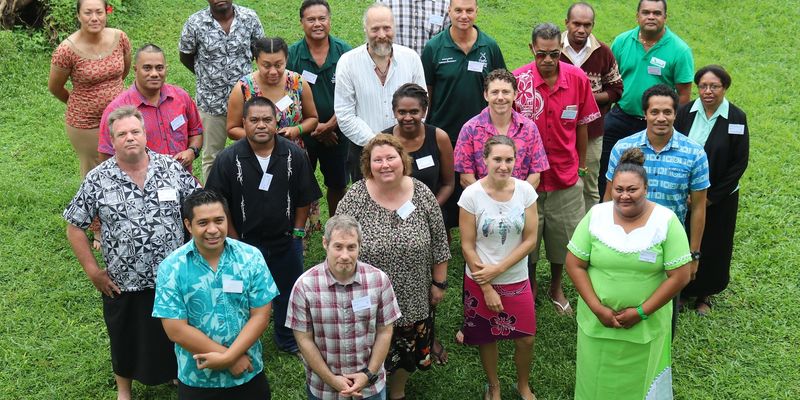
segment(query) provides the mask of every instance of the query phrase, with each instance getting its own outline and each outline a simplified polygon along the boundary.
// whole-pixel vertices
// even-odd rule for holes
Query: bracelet
[[[637,312],[642,320],[646,320],[649,318],[648,315],[645,314],[643,310],[642,305],[639,305],[636,309]]]
[[[299,136],[302,136],[303,132],[303,129],[302,124],[298,124],[297,126],[299,130]]]
[[[579,166],[578,170],[578,174],[580,178],[581,177],[585,176],[588,172],[588,168],[584,167],[585,168],[580,168]]]
[[[200,152],[199,148],[193,146],[189,146],[189,150],[190,149],[193,151],[195,159],[196,158],[198,157]]]
[[[440,289],[445,290],[448,288],[448,282],[449,281],[445,280],[442,282],[437,282],[436,280],[432,280],[432,285]]]
[[[304,229],[298,228],[294,228],[292,233],[294,237],[300,238],[304,238],[306,233]]]

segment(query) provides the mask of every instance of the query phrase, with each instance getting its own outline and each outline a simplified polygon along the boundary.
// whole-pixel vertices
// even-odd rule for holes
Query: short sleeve
[[[131,54],[131,44],[129,39],[124,31],[120,31],[120,45],[122,49],[122,51],[124,55],[129,57]],[[123,79],[125,78],[124,76]]]
[[[294,189],[296,194],[294,201],[297,207],[303,207],[322,197],[322,193],[311,169],[307,153],[290,149],[291,156],[300,161],[296,162],[292,162],[298,178]],[[286,143],[287,147],[293,145]]]
[[[685,50],[681,53],[675,61],[675,71],[674,75],[675,83],[678,84],[691,83],[694,78],[694,64],[693,55],[691,49],[687,46]]]
[[[436,82],[435,75],[436,71],[435,66],[433,61],[434,57],[433,54],[434,50],[430,43],[427,43],[424,48],[422,53],[421,58],[426,82],[429,86],[434,87]]]
[[[195,54],[197,51],[197,37],[194,31],[193,18],[195,16],[191,16],[184,25],[181,34],[178,45],[179,52],[186,54]]]
[[[309,319],[309,311],[308,302],[305,294],[303,277],[302,277],[296,281],[290,295],[285,322],[285,326],[290,329],[296,330],[302,332],[308,332],[312,329]]]
[[[506,63],[504,57],[500,48],[496,43],[494,43],[491,50],[493,54],[492,61],[493,61],[493,65],[490,71],[497,69],[507,69]]]
[[[577,125],[586,125],[600,117],[600,112],[592,91],[591,84],[586,76],[580,76],[580,86],[583,98],[580,100],[582,104],[579,110],[578,120]]]
[[[683,226],[676,216],[672,215],[668,224],[667,238],[662,244],[663,257],[665,270],[671,270],[676,269],[690,262],[691,257],[688,239],[686,232]]]
[[[253,255],[250,263],[251,277],[251,287],[247,294],[249,303],[251,308],[256,308],[265,306],[279,294],[279,291],[268,268],[263,256],[260,251],[253,249]]]
[[[63,213],[63,218],[69,223],[82,229],[88,229],[93,219],[98,214],[99,206],[98,200],[94,193],[96,190],[100,190],[100,186],[96,178],[97,174],[90,172],[82,183],[78,191]]]
[[[105,109],[102,115],[99,127],[98,136],[98,142],[97,151],[104,154],[109,155],[115,154],[115,152],[112,145],[112,141],[110,135],[110,130],[108,126],[108,117],[112,110],[113,101],[111,105],[110,103]]]
[[[460,198],[458,200],[457,204],[458,206],[471,214],[476,215],[477,213],[477,207],[475,197],[478,187],[473,184],[464,188]]]
[[[177,256],[169,257],[162,261],[159,266],[157,272],[155,294],[152,317],[159,318],[182,320],[188,319],[188,314],[183,294],[180,289],[180,284],[178,274],[179,259],[188,255]]]
[[[74,65],[75,61],[75,56],[66,41],[64,41],[57,47],[52,56],[51,61],[51,65],[63,70],[71,71]]]
[[[380,272],[382,276],[382,285],[379,297],[379,302],[378,306],[380,311],[377,316],[376,320],[377,326],[385,326],[391,324],[400,318],[401,313],[390,279],[382,272]]]
[[[526,209],[535,203],[538,198],[538,195],[535,189],[526,181],[519,180],[517,186],[522,191],[523,195],[523,204]]]
[[[430,233],[431,242],[431,251],[433,263],[436,264],[447,261],[451,259],[451,255],[447,238],[447,232],[444,223],[442,212],[435,197],[428,187],[419,181],[414,180],[414,188],[416,200],[420,202],[426,213],[426,219]]]
[[[690,187],[690,191],[699,191],[707,189],[710,187],[709,172],[709,168],[707,155],[703,149],[697,151],[697,157],[692,166],[691,174]]]
[[[578,258],[584,261],[590,261],[591,251],[591,234],[589,230],[589,222],[591,218],[592,209],[582,219],[576,228],[567,246],[569,251]]]
[[[261,38],[265,37],[264,29],[258,16],[257,16],[254,11],[253,16],[253,23],[251,35],[251,47],[254,42]]]
[[[462,128],[457,140],[454,150],[454,170],[461,173],[476,174],[476,169],[472,161],[472,157],[474,152],[474,145],[473,140],[475,127],[468,124],[465,124]]]
[[[617,165],[622,152],[622,150],[618,144],[612,148],[609,158],[609,161],[607,171],[605,177],[608,182],[612,180],[615,169]]]

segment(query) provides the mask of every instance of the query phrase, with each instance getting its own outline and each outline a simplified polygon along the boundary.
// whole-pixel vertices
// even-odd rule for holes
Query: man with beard
[[[135,52],[134,65],[135,80],[129,89],[116,97],[106,108],[102,116],[99,134],[98,152],[102,160],[110,158],[114,153],[107,123],[108,115],[115,109],[128,105],[136,107],[144,116],[144,126],[147,137],[147,148],[157,153],[170,155],[179,162],[191,173],[192,163],[198,156],[203,142],[201,119],[195,103],[186,91],[179,87],[165,83],[167,72],[166,60],[162,49],[155,45],[147,43]]]
[[[689,103],[694,72],[694,65],[692,52],[688,45],[666,26],[667,14],[667,0],[640,0],[637,9],[638,26],[617,36],[611,47],[618,64],[620,72],[625,88],[619,101],[605,117],[603,143],[600,166],[599,193],[605,193],[605,178],[611,150],[617,141],[645,129],[647,125],[641,103],[643,92],[654,85],[662,83],[677,90],[680,104]]]
[[[297,354],[298,348],[291,329],[284,327],[289,296],[296,279],[303,273],[303,240],[310,204],[321,197],[321,192],[311,170],[307,156],[302,149],[277,133],[277,123],[274,103],[264,97],[254,96],[245,102],[243,109],[243,123],[246,139],[240,140],[221,152],[215,161],[206,183],[206,188],[220,193],[230,205],[230,214],[228,236],[256,247],[261,251],[280,292],[273,302],[275,341],[279,350]]]
[[[352,50],[341,57],[336,69],[337,84],[335,89],[334,108],[341,129],[351,142],[348,157],[348,161],[353,181],[361,179],[361,173],[359,169],[361,149],[376,133],[397,123],[391,105],[393,93],[405,83],[416,83],[425,89],[426,85],[422,64],[416,52],[404,46],[394,44],[394,19],[390,8],[381,3],[374,3],[364,12],[363,25],[367,43]]]
[[[586,174],[582,177],[584,185],[583,195],[586,213],[595,204],[599,202],[601,195],[598,190],[598,180],[603,139],[603,128],[604,116],[609,110],[611,105],[619,99],[623,91],[623,84],[614,55],[606,44],[599,41],[592,33],[595,20],[594,10],[588,3],[578,2],[569,7],[565,22],[567,31],[562,33],[561,42],[562,49],[560,61],[572,64],[582,69],[590,80],[595,100],[600,108],[601,117],[588,124],[588,138],[586,154]]]
[[[227,102],[232,88],[240,78],[252,71],[252,45],[258,39],[265,36],[260,20],[253,10],[232,4],[232,0],[208,0],[209,7],[199,11],[190,16],[184,25],[179,42],[180,62],[196,75],[196,97],[204,129],[203,153],[202,158],[203,178],[207,178],[215,158],[224,147],[227,137],[226,123],[227,113]]]
[[[293,331],[306,362],[307,390],[312,400],[359,396],[364,400],[374,400],[385,399],[386,376],[383,364],[390,347],[393,329],[392,323],[400,317],[400,311],[389,277],[380,269],[358,261],[362,236],[361,228],[355,218],[347,215],[336,215],[327,221],[323,238],[323,246],[326,252],[326,259],[321,263],[309,269],[298,279],[292,291],[286,323]]]

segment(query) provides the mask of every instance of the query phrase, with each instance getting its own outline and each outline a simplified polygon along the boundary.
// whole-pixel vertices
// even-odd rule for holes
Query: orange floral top
[[[62,70],[69,72],[69,77],[72,82],[73,89],[68,99],[66,111],[66,123],[70,126],[82,129],[93,129],[99,126],[103,111],[106,107],[124,88],[124,57],[131,53],[131,46],[128,38],[124,32],[117,31],[114,42],[110,50],[103,54],[93,56],[79,50],[72,41],[66,39],[57,47],[52,56],[51,65]]]

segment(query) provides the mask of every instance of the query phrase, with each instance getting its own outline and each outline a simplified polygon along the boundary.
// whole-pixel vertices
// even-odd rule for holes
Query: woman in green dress
[[[612,201],[595,205],[578,225],[568,246],[566,269],[580,295],[577,314],[578,325],[575,399],[672,399],[671,347],[671,331],[672,299],[690,280],[689,263],[691,259],[687,236],[680,222],[672,211],[646,199],[647,189],[647,175],[643,167],[644,156],[639,148],[632,148],[623,153],[612,180]]]

